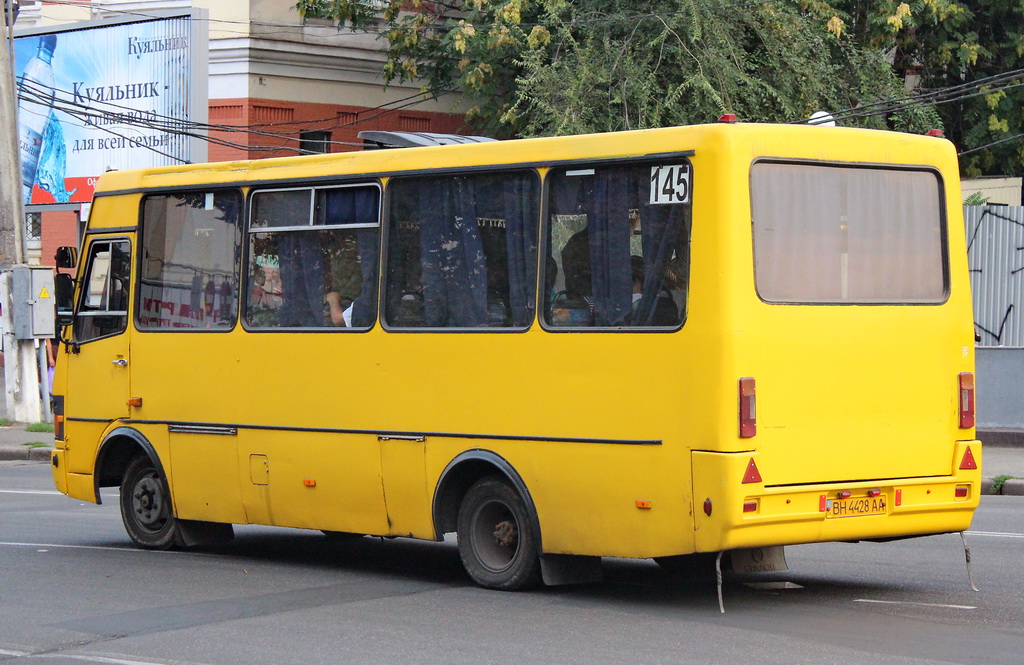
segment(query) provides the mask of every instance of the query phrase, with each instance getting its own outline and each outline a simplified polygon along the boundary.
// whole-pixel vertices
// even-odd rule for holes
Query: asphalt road
[[[346,546],[310,532],[237,526],[235,544],[218,552],[157,553],[132,549],[123,531],[114,494],[109,493],[103,506],[85,504],[55,493],[45,463],[4,462],[0,464],[0,662],[39,665],[177,665],[359,663],[440,664],[767,663],[1021,663],[1024,646],[1024,497],[984,497],[969,535],[978,592],[969,590],[960,536],[945,535],[884,544],[829,544],[787,548],[790,571],[759,577],[725,579],[725,615],[719,613],[713,578],[671,578],[650,561],[604,560],[604,583],[512,594],[481,590],[467,582],[453,544],[365,538]]]

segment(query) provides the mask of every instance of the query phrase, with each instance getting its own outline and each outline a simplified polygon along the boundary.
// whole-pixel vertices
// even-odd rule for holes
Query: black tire
[[[144,549],[167,550],[178,544],[178,529],[173,513],[167,483],[149,457],[141,456],[136,458],[128,465],[122,478],[120,493],[120,504],[123,523],[129,536],[136,546]]]
[[[463,566],[475,583],[486,588],[509,591],[519,590],[536,586],[540,581],[540,569],[538,541],[532,518],[520,494],[505,481],[497,477],[486,477],[476,482],[465,495],[460,506],[457,523],[458,547]]]

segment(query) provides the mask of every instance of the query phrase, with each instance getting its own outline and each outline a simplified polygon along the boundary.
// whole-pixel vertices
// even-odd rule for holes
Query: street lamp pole
[[[13,50],[13,28],[18,9],[16,0],[4,0],[4,41],[0,50],[0,110],[6,120],[0,133],[0,272],[0,328],[3,332],[4,375],[6,387],[7,417],[16,421],[36,422],[40,419],[41,403],[33,340],[19,340],[15,338],[12,318],[12,266],[24,264],[23,240],[25,221],[20,156]]]

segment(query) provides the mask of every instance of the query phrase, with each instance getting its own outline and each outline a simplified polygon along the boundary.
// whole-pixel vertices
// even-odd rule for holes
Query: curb
[[[0,461],[36,461],[47,462],[50,460],[53,449],[49,447],[41,447],[37,448],[27,448],[21,450],[10,448],[4,449],[0,449]]]
[[[1014,478],[1005,480],[999,492],[993,492],[994,483],[992,479],[985,479],[982,481],[981,490],[982,495],[1024,496],[1024,479]]]

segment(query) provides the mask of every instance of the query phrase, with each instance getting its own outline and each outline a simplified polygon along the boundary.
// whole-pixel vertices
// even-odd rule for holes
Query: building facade
[[[87,22],[148,18],[172,11],[200,9],[209,39],[207,105],[185,120],[209,124],[205,160],[212,161],[256,159],[319,152],[338,152],[362,149],[357,134],[364,130],[393,130],[459,133],[464,122],[455,97],[425,98],[416,82],[385,86],[381,73],[385,58],[377,33],[339,30],[336,24],[323,20],[302,20],[290,0],[94,0],[75,4],[22,0],[15,31],[65,28]],[[60,245],[77,243],[89,205],[63,204],[27,206],[26,262],[46,265],[52,263],[53,250]]]

